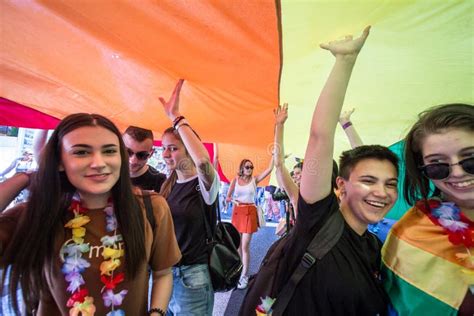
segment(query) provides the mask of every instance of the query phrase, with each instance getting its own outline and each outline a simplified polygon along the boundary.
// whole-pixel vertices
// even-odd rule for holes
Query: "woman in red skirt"
[[[248,268],[250,259],[249,247],[252,235],[258,228],[258,220],[257,209],[255,203],[257,184],[270,174],[273,167],[273,158],[269,167],[257,176],[253,176],[253,171],[254,167],[252,161],[245,159],[241,161],[238,174],[236,178],[232,180],[227,196],[226,202],[233,201],[235,205],[232,215],[232,223],[241,234],[241,243],[239,249],[243,264],[243,271],[238,286],[239,289],[246,289],[248,282]]]

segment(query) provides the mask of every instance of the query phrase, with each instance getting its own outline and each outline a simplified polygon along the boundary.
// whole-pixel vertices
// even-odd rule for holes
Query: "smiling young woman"
[[[238,285],[238,289],[246,289],[248,282],[248,273],[250,258],[250,243],[252,238],[252,234],[258,230],[258,219],[257,208],[255,204],[255,200],[257,184],[270,174],[273,168],[273,156],[270,164],[263,172],[253,177],[254,164],[248,159],[243,159],[240,164],[237,177],[232,180],[227,194],[226,203],[233,202],[234,206],[232,214],[232,223],[241,235],[241,243],[238,250],[242,259],[243,267],[242,274]]]
[[[0,267],[12,266],[9,281],[9,290],[14,307],[17,311],[17,287],[21,286],[26,307],[26,312],[38,315],[86,315],[114,313],[131,313],[146,314],[148,305],[166,311],[172,284],[171,268],[181,257],[174,233],[170,212],[165,200],[157,195],[150,196],[157,229],[153,229],[146,219],[142,197],[133,193],[129,176],[127,156],[120,133],[113,123],[102,115],[78,113],[65,117],[55,130],[43,151],[38,171],[32,182],[30,200],[25,204],[19,205],[0,214]],[[148,267],[153,271],[152,301],[148,302]]]
[[[386,277],[385,286],[395,309],[401,314],[472,315],[474,311],[474,130],[474,106],[466,104],[449,104],[435,107],[421,113],[418,120],[407,134],[404,154],[406,163],[404,195],[408,203],[414,205],[393,227],[383,248],[383,260]]]

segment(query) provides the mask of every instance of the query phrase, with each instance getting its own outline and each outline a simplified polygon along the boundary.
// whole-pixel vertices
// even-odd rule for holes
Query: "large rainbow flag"
[[[274,120],[272,111],[279,102],[288,102],[290,106],[285,132],[285,150],[293,156],[287,160],[288,168],[295,163],[294,157],[303,157],[307,142],[311,117],[316,100],[334,61],[332,54],[319,48],[320,43],[340,38],[347,34],[359,34],[366,25],[372,25],[371,34],[357,62],[346,99],[346,108],[356,107],[353,122],[365,143],[391,145],[400,140],[419,112],[432,105],[450,102],[474,102],[474,44],[474,1],[470,0],[158,0],[0,0],[0,97],[29,107],[58,119],[75,112],[96,112],[110,117],[122,130],[130,124],[152,129],[157,139],[169,124],[157,100],[159,96],[168,97],[178,79],[185,78],[181,101],[183,113],[205,142],[218,143],[222,169],[228,178],[234,178],[241,158],[252,158],[257,173],[267,167],[270,157]],[[336,131],[335,157],[350,146],[341,128]],[[0,125],[6,116],[12,113],[0,112]],[[20,117],[28,122],[31,117]]]

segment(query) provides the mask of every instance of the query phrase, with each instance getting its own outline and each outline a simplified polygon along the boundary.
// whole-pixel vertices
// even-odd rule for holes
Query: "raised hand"
[[[283,106],[280,105],[273,111],[275,116],[275,124],[279,124],[283,125],[287,119],[288,117],[288,104],[284,102]]]
[[[370,30],[370,26],[367,26],[364,30],[361,36],[355,39],[354,40],[352,35],[346,36],[343,40],[333,41],[324,44],[320,44],[321,48],[328,50],[336,57],[341,56],[355,56],[359,53],[363,46],[369,34]]]
[[[353,107],[352,109],[345,111],[342,112],[339,119],[340,124],[344,124],[350,121],[351,116],[355,110]]]
[[[179,80],[174,89],[168,101],[164,101],[166,100],[162,97],[158,97],[163,106],[163,108],[167,116],[172,120],[179,116],[179,101],[180,93],[182,86],[184,82],[184,79],[179,79]]]

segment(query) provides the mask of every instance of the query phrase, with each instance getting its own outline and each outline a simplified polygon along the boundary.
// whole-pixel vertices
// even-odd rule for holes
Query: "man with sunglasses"
[[[153,146],[153,134],[151,130],[141,128],[134,126],[129,126],[123,134],[123,140],[127,149],[129,157],[129,168],[131,180],[133,185],[138,187],[143,190],[152,190],[156,192],[160,192],[161,187],[167,176],[161,173],[147,163],[154,151]]]

